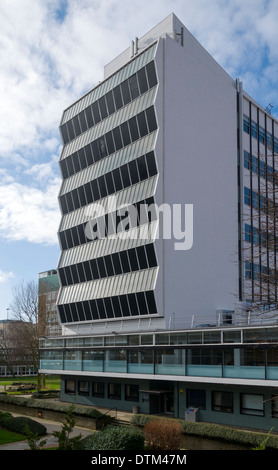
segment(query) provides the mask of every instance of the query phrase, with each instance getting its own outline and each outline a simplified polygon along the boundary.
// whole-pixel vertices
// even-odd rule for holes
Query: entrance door
[[[164,413],[167,414],[173,414],[174,412],[174,396],[173,392],[169,392],[164,395]]]

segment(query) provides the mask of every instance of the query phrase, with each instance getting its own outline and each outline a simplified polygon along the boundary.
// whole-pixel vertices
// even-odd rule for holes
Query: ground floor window
[[[218,411],[232,413],[233,411],[233,395],[231,392],[213,391],[212,392],[212,410],[214,411]]]
[[[75,381],[73,380],[66,380],[65,383],[65,392],[68,394],[74,394],[75,392]]]
[[[121,383],[109,383],[108,386],[108,398],[111,399],[121,400]]]
[[[197,408],[201,410],[205,410],[206,408],[206,392],[205,390],[193,389],[188,389],[187,392],[187,408]]]
[[[263,395],[255,394],[247,394],[243,393],[240,397],[241,409],[241,414],[253,415],[258,416],[264,416],[264,399]]]
[[[278,418],[278,396],[273,396],[271,401],[272,417],[274,418]]]
[[[104,398],[104,383],[102,382],[94,382],[92,385],[92,396],[99,398]]]
[[[89,382],[87,381],[79,381],[78,384],[78,393],[79,395],[88,396],[89,394]]]
[[[139,387],[138,385],[130,384],[126,384],[125,387],[125,400],[129,401],[133,401],[138,402],[139,400]]]

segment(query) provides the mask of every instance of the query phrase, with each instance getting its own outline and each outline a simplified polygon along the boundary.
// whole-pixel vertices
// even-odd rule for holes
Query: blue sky
[[[57,233],[60,217],[57,200],[60,183],[58,163],[61,147],[58,127],[64,109],[103,79],[103,66],[128,47],[131,40],[142,35],[170,14],[174,12],[190,31],[233,78],[240,78],[246,91],[264,107],[272,103],[274,116],[278,116],[278,0],[159,0],[45,0],[1,0],[0,5],[0,225],[0,319],[6,318],[8,308],[12,298],[12,288],[23,281],[36,280],[40,271],[56,268],[59,255]]]

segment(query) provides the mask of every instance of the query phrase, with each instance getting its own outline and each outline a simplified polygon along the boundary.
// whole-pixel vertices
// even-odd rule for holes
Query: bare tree
[[[12,302],[10,306],[11,318],[14,321],[12,330],[10,334],[10,344],[12,344],[14,354],[24,362],[28,361],[29,364],[33,366],[38,375],[38,385],[40,389],[41,378],[39,372],[39,338],[45,333],[45,323],[46,313],[39,307],[38,296],[38,288],[37,283],[33,281],[30,281],[26,283],[23,282],[14,288]]]

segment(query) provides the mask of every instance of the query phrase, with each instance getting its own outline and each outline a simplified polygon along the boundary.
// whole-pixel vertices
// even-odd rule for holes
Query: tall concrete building
[[[253,175],[265,180],[263,172],[256,172],[253,157],[256,148],[257,164],[260,159],[259,151],[264,155],[264,170],[269,151],[272,156],[271,174],[275,171],[274,155],[278,137],[277,120],[247,95],[238,79],[231,78],[190,33],[175,15],[171,14],[142,38],[134,38],[129,47],[105,67],[103,81],[64,111],[60,125],[63,147],[59,161],[62,177],[59,199],[62,216],[59,231],[61,253],[58,264],[60,287],[57,304],[64,335],[59,339],[42,339],[41,344],[41,371],[60,373],[62,378],[62,399],[124,409],[137,406],[142,413],[168,412],[182,418],[191,406],[198,408],[202,420],[258,426],[257,417],[262,417],[259,427],[268,427],[276,417],[276,405],[272,410],[264,403],[278,377],[275,343],[278,339],[278,332],[270,318],[266,327],[253,326],[257,321],[251,310],[255,300],[254,280],[260,280],[259,292],[262,292],[262,277],[257,275],[254,258],[256,225]],[[260,257],[260,273],[267,258],[269,273],[271,244],[263,244],[268,254]],[[276,303],[260,295],[265,309]],[[257,348],[262,339],[266,347]]]
[[[60,160],[63,179],[60,195],[62,218],[59,233],[62,251],[58,268],[62,286],[59,294],[58,303],[61,320],[71,330],[88,328],[90,322],[92,330],[105,328],[108,320],[111,328],[136,329],[140,323],[140,329],[166,328],[173,319],[177,325],[184,326],[186,317],[210,315],[219,310],[233,310],[235,297],[238,293],[236,259],[238,243],[237,220],[237,168],[235,164],[235,151],[237,139],[236,98],[235,83],[204,50],[173,14],[163,22],[113,61],[105,67],[105,80],[63,113],[61,128],[64,145]],[[92,216],[96,202],[104,209],[97,219]],[[130,205],[140,215],[138,223],[130,212]],[[142,212],[142,204],[150,209],[151,218]],[[190,215],[186,216],[193,204],[193,226]],[[187,247],[188,237],[195,240]],[[162,219],[159,227],[158,216]]]

